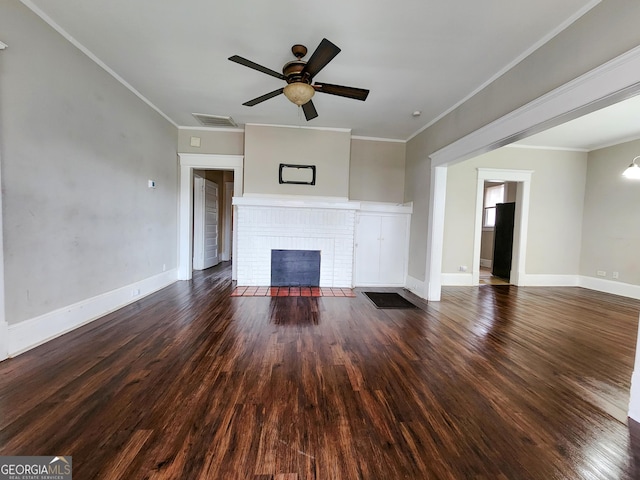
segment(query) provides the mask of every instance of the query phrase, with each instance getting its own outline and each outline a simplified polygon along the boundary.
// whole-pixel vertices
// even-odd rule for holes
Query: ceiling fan
[[[307,62],[301,59],[307,54],[307,47],[297,44],[291,49],[296,59],[285,64],[281,74],[237,55],[231,56],[229,60],[286,81],[286,86],[243,103],[246,106],[253,106],[283,93],[289,100],[302,108],[307,121],[317,118],[318,114],[311,99],[315,92],[325,93],[365,101],[369,93],[369,90],[320,82],[312,83],[314,78],[341,50],[327,39],[323,39]]]

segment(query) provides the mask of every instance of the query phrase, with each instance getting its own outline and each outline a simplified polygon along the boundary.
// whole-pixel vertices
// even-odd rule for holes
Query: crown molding
[[[130,84],[114,71],[87,48],[78,41],[59,25],[55,21],[29,0],[20,0],[23,4],[37,15],[46,23],[73,45],[103,69],[110,75],[145,103],[159,114],[172,125],[177,128],[178,124],[174,121]]]

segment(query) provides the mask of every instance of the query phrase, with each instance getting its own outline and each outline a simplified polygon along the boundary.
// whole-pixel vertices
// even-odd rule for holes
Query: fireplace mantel
[[[322,208],[326,209],[359,210],[361,207],[361,202],[357,201],[352,201],[346,198],[340,197],[320,197],[293,195],[288,196],[284,195],[252,195],[248,194],[242,197],[233,197],[233,204],[237,206],[270,207],[301,208]]]

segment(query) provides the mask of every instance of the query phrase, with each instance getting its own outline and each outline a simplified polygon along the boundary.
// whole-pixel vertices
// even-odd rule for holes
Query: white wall
[[[177,129],[57,33],[17,0],[3,1],[0,28],[3,41],[10,46],[0,56],[0,114],[2,171],[6,314],[10,327],[161,274],[176,268],[177,194]],[[157,189],[147,189],[148,178],[156,181]]]
[[[597,278],[640,286],[640,255],[638,251],[640,247],[640,181],[635,181],[624,178],[621,174],[636,156],[640,155],[640,140],[590,152],[588,158],[588,167],[585,200],[580,267],[580,275],[596,278],[598,269],[606,272],[606,277]],[[613,279],[613,272],[619,272],[619,279]]]
[[[527,241],[526,274],[563,275],[578,275],[580,259],[580,245],[582,230],[582,213],[587,165],[587,153],[535,149],[506,148],[494,151],[448,168],[442,273],[457,273],[460,265],[472,266],[476,203],[477,168],[489,168],[521,170],[533,170],[531,186],[528,237]]]

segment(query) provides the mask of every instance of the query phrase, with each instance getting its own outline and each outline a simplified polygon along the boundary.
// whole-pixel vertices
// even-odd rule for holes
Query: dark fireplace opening
[[[319,286],[320,282],[320,250],[271,250],[271,286]]]

